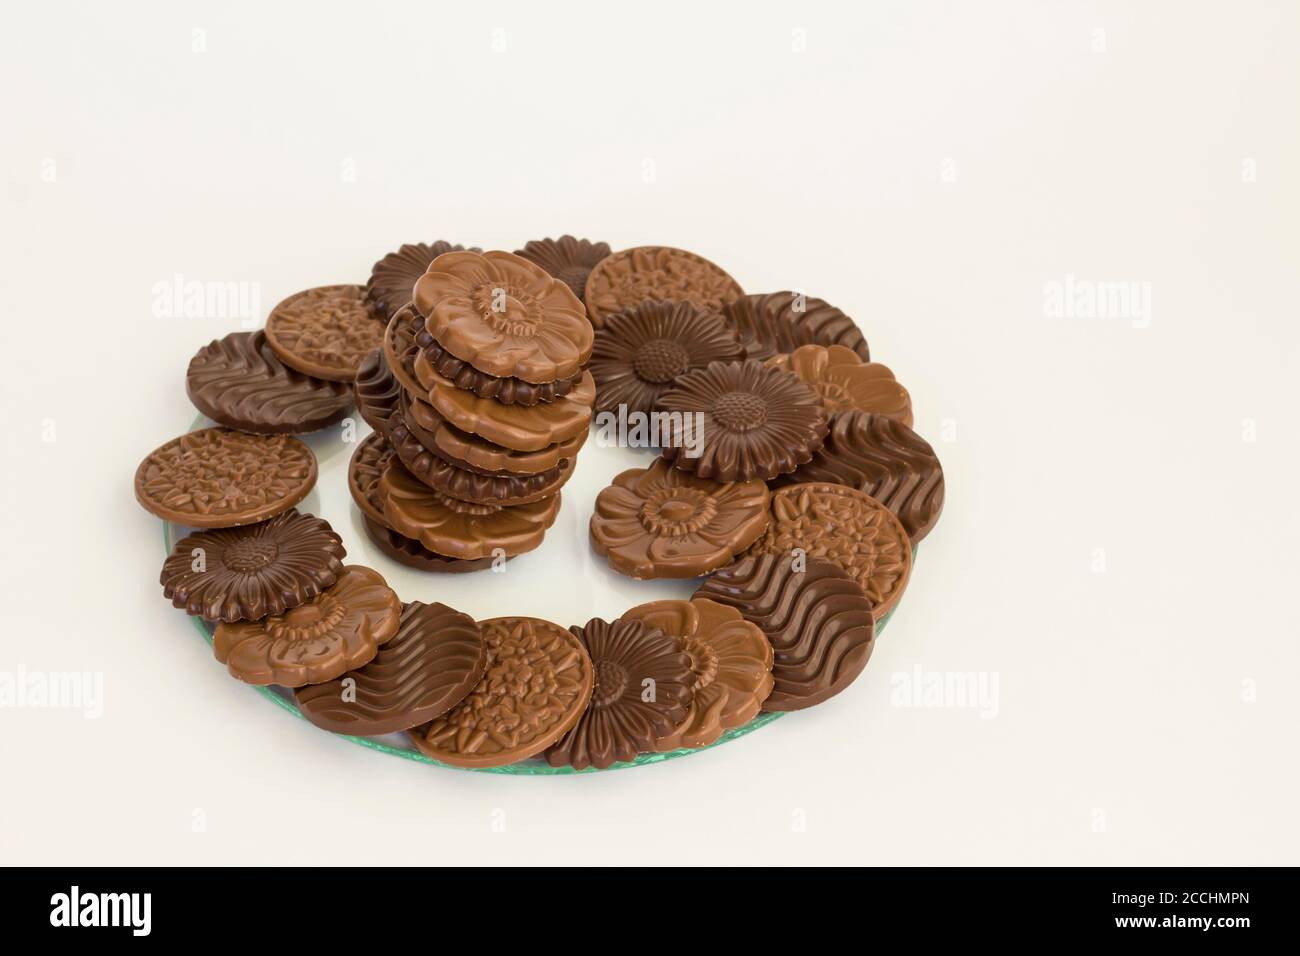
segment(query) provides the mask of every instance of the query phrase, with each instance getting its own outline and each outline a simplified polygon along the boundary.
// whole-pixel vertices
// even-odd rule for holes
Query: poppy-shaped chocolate
[[[811,483],[788,486],[770,494],[771,521],[763,535],[754,544],[749,554],[771,554],[790,559],[797,550],[801,556],[830,559],[855,579],[871,602],[873,618],[878,621],[896,605],[905,590],[912,568],[912,548],[906,531],[896,516],[882,503],[857,489],[835,484]]]
[[[419,570],[436,573],[466,573],[485,569],[493,566],[497,559],[492,557],[466,560],[450,558],[431,551],[414,539],[408,538],[363,515],[363,524],[367,535],[379,550],[398,563]],[[502,561],[510,559],[503,556]]]
[[[339,734],[377,735],[401,731],[433,719],[461,701],[480,680],[485,669],[487,653],[478,624],[471,617],[439,603],[412,602],[403,605],[397,635],[381,646],[371,662],[334,680],[295,690],[294,697],[304,717],[315,725]]]
[[[425,317],[426,330],[443,349],[481,371],[494,376],[513,376],[528,382],[551,382],[577,374],[590,356],[593,332],[583,307],[569,287],[537,265],[510,253],[495,251],[486,253],[452,252],[439,257],[415,283],[414,308]]]
[[[663,246],[645,246],[620,251],[605,258],[592,269],[585,288],[584,300],[593,326],[599,330],[610,315],[646,300],[688,301],[705,311],[716,312],[725,304],[743,295],[743,290],[730,275],[707,259],[687,251]]]
[[[880,363],[866,362],[851,349],[843,346],[803,345],[791,353],[774,356],[765,363],[769,367],[791,371],[815,390],[829,413],[859,410],[888,416],[910,427],[912,423],[912,410],[909,392],[895,380],[892,370]]]
[[[285,435],[251,435],[225,428],[206,428],[175,438],[148,455],[137,468],[134,483],[136,497],[141,506],[162,519],[197,528],[227,528],[259,522],[289,510],[307,495],[317,480],[317,462],[310,448],[298,439]]]
[[[725,305],[722,310],[723,318],[736,332],[745,348],[747,358],[766,360],[776,354],[788,353],[805,344],[840,345],[850,348],[865,361],[870,361],[869,349],[862,333],[850,317],[824,300],[790,291],[744,295]]]
[[[336,285],[308,289],[288,297],[273,308],[266,322],[265,331],[267,342],[285,364],[307,375],[330,381],[352,382],[365,355],[381,344],[385,324],[365,299],[363,287],[356,285]]]
[[[922,539],[935,527],[942,510],[944,497],[944,479],[941,464],[932,447],[903,422],[882,415],[858,411],[833,413],[826,441],[809,462],[771,482],[773,487],[810,482],[828,482],[857,488],[884,504],[901,521],[914,545]]]
[[[353,388],[356,406],[363,419],[379,434],[386,433],[389,419],[397,407],[402,390],[398,381],[388,366],[383,349],[375,348],[363,359],[355,377]]]
[[[752,553],[711,574],[693,596],[693,601],[717,602],[734,610],[758,627],[775,652],[772,673],[774,687],[761,706],[765,712],[781,712],[807,708],[833,697],[852,683],[865,668],[874,646],[875,628],[870,600],[850,574],[834,562],[814,557]]]
[[[574,725],[590,700],[593,684],[592,664],[580,640],[557,624],[535,618],[505,617],[479,622],[488,653],[486,672],[468,696],[448,712],[409,732],[419,751],[448,765],[476,768],[504,766],[535,756],[557,741]]]
[[[705,312],[689,302],[647,300],[610,316],[596,334],[589,367],[596,384],[596,410],[612,411],[623,405],[628,411],[651,412],[658,398],[681,375],[715,361],[736,361],[742,357],[742,350],[736,337],[716,313]]]
[[[529,241],[522,250],[517,250],[515,254],[545,269],[549,274],[565,283],[579,299],[583,299],[586,280],[592,268],[611,253],[611,247],[605,242],[593,242],[566,234],[556,239],[549,238]]]
[[[481,436],[459,429],[442,418],[427,402],[408,394],[404,410],[407,424],[422,442],[428,437],[430,441],[426,446],[452,460],[463,462],[467,467],[495,474],[536,474],[556,467],[562,459],[574,457],[585,442],[590,432],[585,428],[566,441],[553,443],[537,451],[517,451],[489,441]]]
[[[334,585],[300,606],[257,622],[222,623],[217,626],[213,640],[214,655],[234,677],[251,684],[296,687],[331,680],[372,660],[379,646],[397,634],[402,603],[377,571],[356,565],[346,566]]]
[[[823,441],[827,430],[827,414],[814,390],[791,372],[768,368],[750,359],[742,363],[715,363],[682,376],[658,400],[659,411],[680,414],[680,440],[663,448],[663,455],[678,468],[720,481],[769,480],[808,461]]]
[[[606,557],[613,571],[638,579],[697,577],[724,565],[758,538],[766,527],[769,493],[763,481],[719,483],[672,468],[664,459],[658,458],[649,468],[625,470],[598,494],[590,524],[590,539],[596,554]]]
[[[556,494],[571,476],[573,471],[571,459],[563,459],[552,469],[533,475],[488,475],[467,469],[447,460],[424,443],[432,441],[432,436],[420,435],[407,424],[404,416],[399,411],[391,418],[388,437],[398,457],[412,475],[433,490],[461,501],[507,505],[525,504]]]
[[[773,647],[759,627],[745,620],[739,610],[709,600],[696,598],[689,601],[665,600],[636,606],[620,616],[622,621],[635,620],[665,632],[691,660],[691,700],[685,717],[672,731],[657,738],[651,749],[661,752],[677,749],[705,747],[717,741],[724,730],[742,726],[755,716],[773,688]]]
[[[346,554],[341,538],[324,519],[292,510],[263,522],[236,528],[202,531],[180,539],[164,563],[160,578],[165,595],[178,608],[209,621],[257,620],[301,605],[335,583],[343,569],[342,560]]]
[[[384,319],[389,319],[412,300],[414,284],[419,277],[423,275],[432,261],[444,252],[463,251],[465,246],[438,240],[431,243],[403,244],[397,251],[389,253],[374,264],[366,289],[366,295]],[[479,251],[476,247],[470,251]]]
[[[559,493],[527,504],[508,506],[463,502],[433,490],[415,478],[399,463],[391,460],[381,476],[377,491],[385,524],[405,537],[417,540],[431,551],[457,559],[475,559],[494,556],[498,549],[507,557],[521,554],[540,546],[546,531],[555,521],[561,502]]]
[[[595,618],[582,627],[572,626],[569,631],[583,642],[594,669],[594,684],[590,702],[574,726],[544,755],[551,766],[569,765],[578,770],[593,767],[605,769],[617,761],[630,761],[640,752],[650,750],[658,739],[671,733],[684,719],[691,697],[692,661],[673,638],[637,620],[620,620],[611,623]]]

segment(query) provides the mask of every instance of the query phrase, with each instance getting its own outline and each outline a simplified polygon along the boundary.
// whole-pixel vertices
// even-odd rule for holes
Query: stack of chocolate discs
[[[350,488],[374,542],[396,560],[425,570],[451,572],[474,570],[537,548],[559,512],[561,488],[573,474],[575,457],[588,435],[595,395],[594,381],[586,369],[594,335],[582,304],[569,285],[529,259],[509,252],[464,250],[442,243],[407,247],[375,264],[370,294],[379,309],[392,311],[381,344],[361,364],[354,385],[358,409],[376,432],[357,447],[349,472]],[[408,301],[393,310],[401,267],[418,266],[428,252],[434,255],[410,285]]]

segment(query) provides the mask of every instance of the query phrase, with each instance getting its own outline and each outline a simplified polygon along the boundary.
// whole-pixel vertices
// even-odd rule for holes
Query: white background
[[[0,861],[36,863],[221,862],[1300,863],[1297,823],[1297,410],[1300,16],[1293,4],[1094,3],[652,4],[424,4],[281,7],[267,4],[18,5],[0,32],[3,189],[0,290],[5,449],[0,669],[102,671],[103,718],[62,710],[0,709]],[[291,718],[230,678],[155,582],[163,555],[160,523],[134,504],[130,480],[141,457],[192,424],[182,379],[190,354],[237,322],[154,316],[155,283],[185,280],[258,282],[262,311],[300,287],[364,279],[373,260],[403,242],[441,238],[505,250],[563,231],[627,246],[661,242],[694,250],[724,265],[750,292],[799,287],[845,308],[913,396],[918,430],[936,445],[948,475],[945,516],[922,549],[909,591],[862,678],[840,698],[707,753],[647,768],[567,778],[509,778],[431,768],[357,748]],[[443,599],[479,616],[521,612],[573,623],[690,588],[617,579],[588,554],[584,531],[593,495],[633,454],[587,446],[558,524],[541,550],[473,583],[403,572],[368,548],[348,507],[338,449],[325,439],[318,508],[339,527],[353,557],[384,570],[405,598]],[[1044,285],[1066,278],[1150,283],[1151,323],[1045,316]],[[891,678],[915,669],[997,675],[996,716],[968,708],[910,709],[891,702]]]

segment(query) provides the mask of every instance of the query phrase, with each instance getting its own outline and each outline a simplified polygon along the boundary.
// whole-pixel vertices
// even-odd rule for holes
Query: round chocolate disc
[[[186,377],[187,394],[197,409],[218,423],[247,432],[263,434],[288,434],[312,432],[336,423],[344,418],[352,404],[352,390],[347,384],[314,378],[284,364],[266,341],[265,332],[260,331],[232,333],[203,347],[190,361]]]
[[[810,557],[798,564],[788,555],[761,554],[746,556],[709,576],[696,592],[692,600],[706,599],[733,608],[762,631],[774,650],[772,673],[774,687],[761,709],[770,712],[797,710],[825,701],[847,687],[864,670],[874,645],[875,634],[871,602],[850,574],[831,561]]]
[[[401,564],[419,570],[435,573],[466,573],[487,569],[494,565],[498,558],[488,557],[474,559],[457,559],[438,554],[424,547],[420,542],[402,535],[378,523],[367,516],[363,516],[363,525],[370,540],[387,556]],[[508,556],[501,560],[509,560]]]
[[[384,324],[365,299],[363,287],[356,285],[334,285],[307,289],[288,297],[273,308],[266,322],[265,332],[268,344],[285,364],[305,374],[321,379],[352,383],[362,361],[370,351],[381,344]]]
[[[593,683],[592,664],[580,639],[552,622],[526,617],[502,617],[479,622],[489,656],[485,674],[468,696],[448,712],[409,732],[418,749],[429,757],[454,766],[481,768],[507,765],[535,756],[556,742],[574,725],[590,701]]]
[[[364,420],[378,433],[386,433],[389,418],[396,407],[401,393],[400,385],[388,366],[382,348],[376,348],[366,356],[359,367],[353,385],[355,400],[359,412]]]
[[[266,521],[235,528],[200,531],[179,540],[164,563],[160,578],[165,595],[178,608],[209,621],[257,620],[299,606],[333,584],[343,569],[342,560],[346,554],[340,537],[325,520],[292,509]]]
[[[488,654],[478,625],[471,617],[439,603],[404,603],[396,636],[383,644],[370,662],[331,681],[296,689],[293,695],[304,717],[315,725],[337,733],[372,736],[406,730],[441,715],[464,699],[482,678]]]
[[[593,767],[605,769],[617,761],[631,761],[638,753],[653,749],[656,740],[671,733],[684,719],[691,699],[692,661],[673,638],[637,620],[619,620],[611,623],[595,618],[582,627],[572,626],[569,631],[583,642],[591,661],[595,677],[590,702],[573,727],[546,752],[547,762],[553,766],[569,765],[578,770]]]
[[[658,401],[659,411],[681,415],[681,440],[662,448],[663,456],[678,468],[719,481],[770,479],[806,463],[821,445],[827,430],[827,414],[813,389],[790,372],[765,367],[751,359],[742,363],[715,363],[682,376]]]
[[[317,462],[310,448],[296,438],[284,435],[254,435],[223,428],[207,428],[179,436],[149,454],[140,464],[134,478],[135,497],[145,509],[163,519],[194,528],[227,528],[263,521],[292,508],[307,495],[317,480]]]
[[[645,300],[688,301],[705,311],[716,312],[725,304],[743,295],[743,291],[733,278],[715,264],[694,253],[664,246],[644,246],[620,251],[605,258],[592,269],[586,283],[584,299],[593,326],[599,330],[611,314],[632,307]]]
[[[824,300],[789,291],[741,296],[722,308],[723,317],[736,332],[745,348],[747,358],[765,360],[777,354],[793,352],[797,347],[808,344],[841,345],[850,348],[866,362],[870,360],[869,349],[862,333],[850,317]]]

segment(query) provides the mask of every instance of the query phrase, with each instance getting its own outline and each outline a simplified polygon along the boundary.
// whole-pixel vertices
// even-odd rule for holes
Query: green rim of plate
[[[545,776],[603,772],[649,765],[704,752],[747,735],[785,715],[785,711],[761,714],[746,724],[726,731],[712,744],[698,748],[682,748],[666,752],[641,754],[631,761],[616,762],[603,771],[593,767],[577,770],[569,766],[553,767],[541,761],[529,760],[499,767],[481,768],[456,767],[433,759],[413,748],[407,749],[394,746],[379,739],[345,734],[332,734],[337,738],[390,755],[447,769],[483,773],[537,776]],[[290,696],[265,686],[249,686],[259,694],[299,719],[306,720]],[[195,627],[208,645],[212,644],[214,628],[198,616],[189,616]],[[166,554],[170,554],[177,539],[173,535],[175,524],[163,520],[163,537]],[[876,636],[880,635],[896,610],[897,605],[876,624]],[[205,427],[203,415],[190,428]],[[918,549],[913,546],[914,561]]]

